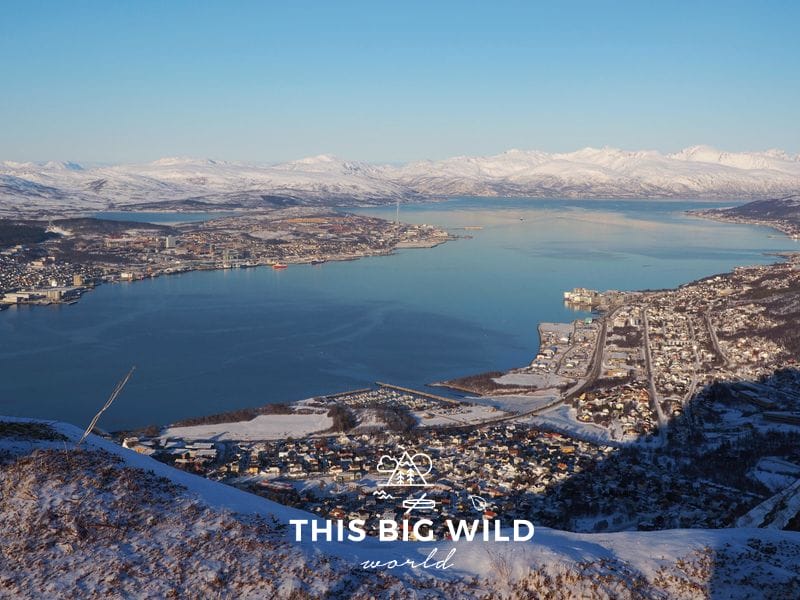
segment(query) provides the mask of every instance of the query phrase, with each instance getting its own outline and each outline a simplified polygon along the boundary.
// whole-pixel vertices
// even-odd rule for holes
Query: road
[[[613,318],[621,307],[617,307],[598,319],[600,323],[600,329],[597,336],[594,353],[585,379],[570,391],[558,397],[554,401],[527,412],[507,415],[498,418],[467,425],[454,425],[436,426],[437,429],[459,429],[467,427],[474,428],[497,424],[536,415],[541,413],[570,400],[581,393],[595,383],[602,371],[603,355],[607,334],[607,322]]]
[[[564,401],[567,401],[582,393],[594,384],[601,374],[603,362],[603,356],[607,334],[607,323],[614,318],[620,307],[613,309],[601,318],[601,327],[597,337],[595,349],[591,364],[584,383],[577,388],[571,391],[564,397]]]
[[[655,386],[655,380],[652,365],[649,336],[649,328],[646,308],[642,308],[641,312],[643,321],[644,343],[646,368],[648,375],[649,387],[649,391],[652,407],[657,416],[661,445],[666,444],[666,433],[667,421],[662,409]]]
[[[729,363],[729,359],[722,351],[720,347],[717,335],[710,318],[710,313],[706,312],[704,315],[705,320],[709,333],[714,349],[717,354],[723,361],[723,367],[727,367]]]
[[[688,325],[694,358],[694,368],[692,374],[692,381],[688,391],[684,398],[682,403],[684,415],[691,420],[692,401],[699,381],[698,376],[701,370],[701,364],[697,349],[698,344],[694,327],[690,318],[688,321]]]
[[[570,352],[570,350],[574,349],[574,343],[570,348],[565,351],[559,358],[556,365],[555,373],[558,373],[561,369],[564,361],[566,357]],[[573,323],[572,334],[572,338],[574,342],[574,337],[577,332],[577,320]],[[540,330],[540,337],[541,335],[541,328]]]

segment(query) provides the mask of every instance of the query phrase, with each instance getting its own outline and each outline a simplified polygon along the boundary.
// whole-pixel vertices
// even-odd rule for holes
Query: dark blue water
[[[183,417],[358,388],[379,380],[414,386],[460,375],[521,365],[530,361],[538,345],[536,326],[539,321],[570,320],[576,316],[562,305],[562,291],[577,286],[624,289],[669,287],[743,264],[774,262],[765,253],[799,248],[796,243],[768,229],[711,222],[684,216],[681,211],[706,204],[691,202],[466,200],[400,208],[403,221],[442,225],[473,239],[460,239],[432,249],[404,250],[393,256],[311,266],[290,266],[287,270],[257,269],[191,273],[142,282],[102,286],[73,306],[11,309],[0,313],[0,414],[26,415],[86,423],[132,364],[139,368],[121,397],[100,422],[109,429],[168,422]],[[394,207],[360,211],[394,219]],[[463,231],[463,226],[483,226],[481,231]]]

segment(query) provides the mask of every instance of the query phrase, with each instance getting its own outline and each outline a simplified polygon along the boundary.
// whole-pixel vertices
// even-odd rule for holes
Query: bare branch
[[[117,385],[107,401],[97,414],[94,417],[80,439],[76,444],[76,449],[85,440],[92,431],[97,423],[100,417],[111,405],[119,395],[131,377],[136,368],[133,365],[127,374]]]

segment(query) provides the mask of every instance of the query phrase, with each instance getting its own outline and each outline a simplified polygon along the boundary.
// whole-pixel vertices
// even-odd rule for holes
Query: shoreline
[[[449,385],[458,380],[430,383],[427,386],[451,389],[461,394],[484,396],[490,398],[497,398],[502,396],[533,395],[551,390],[566,398],[573,390],[585,387],[585,383],[579,381],[579,377],[573,382],[565,384],[558,388],[534,386],[506,385],[506,389],[498,389],[503,383],[495,382],[495,389],[488,392],[482,392],[469,386]],[[437,239],[406,245],[397,244],[393,248],[383,251],[362,253],[355,255],[332,255],[326,259],[331,262],[342,262],[377,256],[388,256],[396,253],[400,250],[410,248],[432,248],[460,237],[449,235],[446,239]],[[199,267],[155,274],[140,279],[155,278],[159,276],[210,270],[226,270],[224,266]],[[479,373],[473,376],[492,375],[487,379],[500,379],[505,376],[518,374],[523,367],[513,367],[505,371],[494,371],[487,373]],[[537,354],[541,354],[546,345],[542,334],[545,323],[538,323],[539,343]],[[311,264],[314,259],[310,257],[288,259],[284,262],[290,264]],[[663,291],[673,291],[681,287],[694,284],[716,276],[710,275]],[[601,325],[607,317],[609,311],[605,310],[594,320]],[[777,253],[771,253],[784,259],[794,254],[790,250]],[[546,407],[539,406],[535,410],[539,411],[565,401],[562,399],[556,402],[548,403]],[[267,263],[254,265],[244,265],[242,267],[271,266]],[[631,292],[631,294],[652,293],[652,289],[639,292]],[[574,327],[581,319],[563,325]],[[73,302],[50,303],[50,305],[69,304]],[[530,375],[534,374],[529,372],[521,375]],[[108,281],[113,284],[119,281]],[[730,275],[729,271],[722,275]]]
[[[800,225],[753,218],[726,215],[715,211],[720,209],[692,210],[686,211],[686,214],[695,217],[723,223],[749,225],[764,227],[771,229],[780,233],[793,240],[800,240]]]
[[[543,387],[508,385],[506,390],[498,389],[483,392],[458,382],[476,377],[492,380],[496,380],[509,375],[527,375],[532,373],[520,373],[528,367],[513,367],[504,371],[489,371],[456,379],[429,383],[427,387],[448,389],[466,395],[449,401],[460,406],[492,406],[506,414],[485,420],[450,427],[478,427],[493,423],[533,416],[569,402],[598,381],[603,361],[603,346],[596,339],[584,375],[560,386],[547,386]],[[784,264],[793,257],[800,256],[800,252],[784,251],[770,254],[782,260],[766,265],[737,265],[730,271],[700,278],[666,289],[625,292],[622,296],[628,300],[634,298],[639,302],[652,294],[673,293],[683,288],[703,283],[713,278],[730,277],[738,270],[758,267],[768,269]],[[564,328],[574,329],[581,323],[586,324],[587,319],[583,318],[567,323],[540,322],[537,326],[540,339],[537,357],[541,355],[544,348],[548,346],[547,335],[557,333]],[[605,330],[609,319],[618,311],[620,305],[616,302],[594,312],[596,316],[591,318],[593,324]],[[504,396],[511,400],[522,397],[534,400],[548,400],[543,404],[534,407],[524,406],[519,411],[509,410],[507,406],[501,404]],[[288,402],[289,407],[301,407],[313,397]],[[321,396],[330,399],[354,393],[349,391]],[[379,388],[388,387],[406,388],[376,382]],[[429,394],[416,390],[407,390],[424,396]],[[329,432],[315,432],[311,435],[329,435]],[[573,348],[567,346],[561,358]],[[603,294],[619,294],[612,290]],[[165,429],[172,425],[166,423]]]
[[[425,239],[399,241],[387,249],[370,249],[352,254],[325,254],[317,253],[300,256],[264,259],[231,261],[215,259],[207,261],[197,261],[193,264],[166,267],[159,270],[142,271],[142,265],[101,263],[102,267],[89,262],[82,266],[88,269],[102,269],[106,274],[92,276],[87,284],[58,286],[49,288],[43,287],[18,288],[14,291],[5,291],[10,296],[18,296],[12,301],[4,301],[0,293],[0,312],[13,307],[58,306],[76,304],[83,295],[104,284],[128,283],[167,276],[203,271],[216,271],[262,267],[274,267],[279,264],[288,265],[318,265],[330,262],[348,262],[373,257],[391,256],[401,250],[412,249],[431,249],[461,237],[433,227],[434,234]],[[242,212],[234,216],[226,215],[220,218],[251,217],[247,212]],[[170,226],[160,224],[143,223],[142,225]],[[53,288],[61,291],[57,294],[52,292]]]
[[[595,343],[587,364],[585,375],[575,377],[557,386],[507,385],[495,382],[492,390],[480,390],[460,382],[478,377],[480,381],[496,380],[509,375],[543,377],[545,382],[551,373],[521,373],[526,367],[513,367],[505,371],[488,371],[451,380],[438,381],[426,384],[427,387],[447,389],[466,396],[447,401],[459,406],[484,405],[479,402],[470,401],[482,399],[496,400],[506,396],[510,398],[525,396],[534,399],[549,399],[546,403],[529,410],[518,412],[501,409],[505,414],[500,417],[494,417],[484,422],[472,423],[466,426],[475,427],[502,421],[517,419],[547,410],[566,402],[593,383],[596,378],[591,376],[592,371],[598,370],[602,361],[598,354],[601,344]],[[586,325],[588,321],[598,328],[598,342],[601,330],[604,334],[607,319],[616,312],[616,304],[611,304],[602,309],[596,309],[593,317],[577,319],[569,323],[539,322],[537,326],[540,341],[536,357],[540,357],[548,344],[548,336],[563,334],[566,329],[576,332],[580,323]],[[404,390],[425,396],[430,394],[396,385],[376,382],[377,387],[386,387]],[[287,402],[288,405],[296,408],[313,399],[313,397]],[[558,361],[559,369],[566,354],[573,350],[573,346],[567,346]],[[329,399],[347,395],[354,392],[341,392],[322,396]],[[637,296],[646,292],[634,291],[625,294]],[[699,279],[682,285],[690,285],[703,279]],[[164,429],[173,425],[167,423]],[[605,292],[614,295],[618,292]],[[667,292],[679,288],[670,288]],[[314,432],[318,435],[322,432]]]
[[[592,318],[603,330],[596,341],[584,377],[578,377],[570,384],[559,386],[525,387],[503,386],[501,380],[505,377],[517,375],[525,371],[526,367],[513,367],[504,371],[489,371],[428,384],[432,387],[439,387],[468,395],[461,401],[485,400],[505,410],[510,410],[508,402],[504,403],[503,398],[516,399],[520,397],[533,398],[549,394],[553,400],[535,408],[525,407],[508,419],[517,419],[542,413],[555,407],[567,405],[603,381],[602,372],[604,365],[605,333],[609,323],[627,302],[646,303],[650,296],[675,293],[683,289],[701,285],[715,279],[730,279],[737,271],[762,268],[768,271],[785,265],[800,257],[800,252],[784,251],[768,254],[781,260],[767,265],[737,265],[730,271],[700,278],[664,290],[643,290],[627,292],[604,307],[594,311],[597,316]],[[550,343],[543,334],[551,333],[546,326],[576,327],[583,320],[577,319],[570,323],[553,323],[539,322],[538,327],[540,340],[537,359]],[[659,425],[664,426],[666,418],[662,413],[659,398],[651,386],[649,393],[654,413],[659,414]],[[572,436],[576,433],[561,429],[561,433]],[[615,295],[619,293],[612,291],[601,293]],[[490,385],[492,389],[485,389],[480,385]],[[646,369],[652,374],[651,366]]]

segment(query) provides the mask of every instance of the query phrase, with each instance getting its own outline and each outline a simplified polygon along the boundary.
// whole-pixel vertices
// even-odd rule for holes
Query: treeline
[[[222,413],[189,418],[177,421],[171,426],[176,427],[184,427],[200,425],[206,425],[249,421],[261,415],[276,414],[290,414],[294,412],[293,408],[289,404],[281,403],[269,404],[258,407],[251,407],[239,409]]]
[[[350,408],[343,404],[334,404],[329,410],[327,414],[333,421],[330,431],[335,432],[344,432],[354,428],[357,424],[357,419],[354,412]]]
[[[59,219],[53,222],[55,225],[79,234],[103,234],[108,235],[121,234],[131,229],[147,230],[159,235],[164,235],[177,233],[176,229],[170,226],[143,222],[131,221],[124,221],[86,217],[77,217],[73,218]]]
[[[42,242],[57,236],[46,231],[45,227],[41,225],[14,221],[7,219],[0,219],[0,248],[22,245],[35,244]]]
[[[490,394],[497,391],[521,389],[526,389],[526,386],[519,386],[512,384],[500,384],[493,380],[501,377],[506,373],[502,371],[491,371],[483,373],[471,375],[443,382],[443,384],[457,390],[467,391],[475,394],[484,395]]]
[[[411,431],[416,425],[416,419],[407,407],[403,406],[388,406],[375,409],[377,418],[385,423],[387,430],[404,433]]]
[[[783,457],[793,461],[800,457],[800,433],[793,431],[777,431],[773,430],[768,432],[748,431],[735,440],[724,440],[714,449],[704,453],[696,460],[690,461],[681,468],[685,476],[691,478],[705,478],[722,485],[763,494],[769,494],[769,490],[760,482],[753,479],[750,474],[760,459],[769,456]]]

